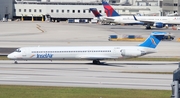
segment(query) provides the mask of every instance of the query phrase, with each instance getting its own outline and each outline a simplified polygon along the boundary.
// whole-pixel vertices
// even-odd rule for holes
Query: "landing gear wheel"
[[[146,29],[151,29],[151,27],[150,26],[146,26]]]
[[[101,64],[99,60],[93,60],[93,64],[99,64],[97,65]]]
[[[18,63],[15,59],[14,64],[18,64]]]
[[[151,29],[151,26],[148,24],[146,27],[146,29]]]

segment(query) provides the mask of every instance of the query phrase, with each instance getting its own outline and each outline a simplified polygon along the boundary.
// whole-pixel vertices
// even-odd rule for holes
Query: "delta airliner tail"
[[[117,13],[111,6],[111,5],[108,4],[106,0],[102,0],[102,4],[105,10],[105,12],[108,17],[115,16],[119,16],[121,15]]]
[[[96,8],[91,8],[88,10],[92,11],[92,12],[96,18],[97,16],[98,18],[102,16],[98,11]]]
[[[152,48],[156,48],[156,47],[162,39],[166,33],[164,32],[152,32],[150,36],[141,44],[139,46],[147,47]]]

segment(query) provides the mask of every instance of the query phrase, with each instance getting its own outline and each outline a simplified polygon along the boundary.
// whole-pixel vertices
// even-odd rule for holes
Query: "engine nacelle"
[[[170,26],[167,24],[164,26],[167,28]]]
[[[123,49],[121,52],[121,55],[124,57],[136,57],[141,56],[146,54],[145,51],[135,50],[127,50]]]
[[[156,22],[156,24],[155,22],[153,26],[158,28],[162,28],[166,25],[160,22]]]

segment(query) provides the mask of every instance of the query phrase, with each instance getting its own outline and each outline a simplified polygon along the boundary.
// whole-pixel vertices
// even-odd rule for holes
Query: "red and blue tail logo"
[[[116,16],[121,16],[110,6],[112,5],[110,5],[104,0],[102,0],[102,4],[105,10],[106,15],[109,17]]]
[[[91,13],[93,13],[95,17],[99,17],[102,16],[98,11],[96,8],[90,8],[89,10],[93,12]]]

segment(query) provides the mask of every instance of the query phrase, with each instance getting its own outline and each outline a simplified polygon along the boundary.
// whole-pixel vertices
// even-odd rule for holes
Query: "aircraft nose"
[[[15,57],[12,53],[8,55],[7,58],[10,59],[14,59]]]

